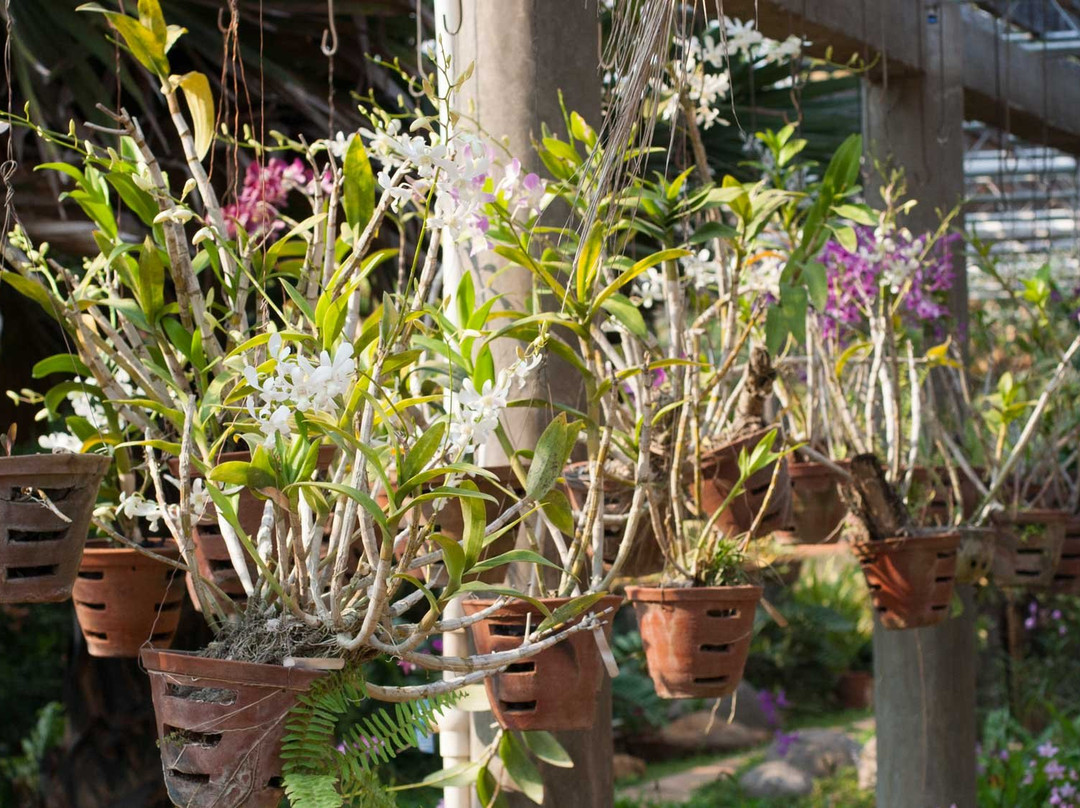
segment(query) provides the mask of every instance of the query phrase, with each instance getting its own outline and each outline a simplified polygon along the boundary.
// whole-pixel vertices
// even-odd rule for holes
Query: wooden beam
[[[1036,143],[1049,145],[1073,153],[1080,153],[1080,65],[1057,54],[1003,39],[997,32],[1003,25],[987,12],[967,6],[959,8],[962,20],[964,111],[966,119],[984,121]],[[878,80],[901,77],[913,71],[926,73],[928,43],[920,33],[921,21],[940,15],[947,3],[876,0],[724,0],[720,6],[726,16],[757,20],[759,29],[768,37],[782,39],[795,33],[811,41],[808,52],[821,58],[831,46],[832,60],[843,62],[856,53],[873,64],[872,77]],[[710,12],[718,6],[705,3]]]

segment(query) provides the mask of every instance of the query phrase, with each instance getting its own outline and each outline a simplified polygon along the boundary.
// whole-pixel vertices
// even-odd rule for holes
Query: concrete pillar
[[[876,625],[874,635],[875,700],[878,766],[877,805],[886,808],[976,808],[975,613],[970,587],[957,587],[965,607],[962,615],[934,628],[889,632]],[[920,202],[905,223],[914,230],[935,228],[939,219],[934,209],[949,210],[960,201],[964,191],[962,49],[955,45],[962,40],[961,8],[956,4],[920,1],[909,5],[912,14],[920,14],[923,72],[888,75],[880,69],[864,85],[864,137],[869,155],[905,167],[909,195]],[[965,335],[967,319],[967,285],[963,256],[957,256],[952,307]]]
[[[577,111],[600,128],[600,91],[596,2],[592,0],[460,0],[461,25],[452,38],[455,72],[461,72],[472,62],[475,71],[456,99],[455,108],[487,133],[504,142],[528,171],[545,172],[531,145],[542,137],[542,124],[561,134],[563,129],[559,92],[563,94],[567,110]],[[573,770],[541,766],[545,787],[545,806],[552,808],[609,808],[613,802],[610,682],[598,693],[597,723],[592,731],[559,734],[559,739],[574,760]],[[463,266],[473,272],[479,296],[504,295],[502,309],[529,309],[534,292],[531,272],[516,267],[495,275],[503,267],[496,255],[484,254],[471,258],[461,255]],[[520,395],[548,401],[575,401],[581,393],[581,382],[549,360]],[[516,448],[531,448],[554,412],[516,408],[507,413],[507,425]],[[496,367],[512,362],[518,342],[508,340],[494,347]],[[474,717],[473,744],[491,737],[490,713]],[[490,445],[484,462],[491,466],[504,461],[498,448]],[[549,211],[545,219],[552,225],[565,225],[565,211]],[[532,806],[526,798],[510,794],[513,806]],[[457,0],[440,0],[440,5],[455,7]]]

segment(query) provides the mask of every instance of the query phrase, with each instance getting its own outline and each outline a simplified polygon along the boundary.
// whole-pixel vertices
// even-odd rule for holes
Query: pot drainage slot
[[[942,611],[948,608],[948,604],[934,604],[936,605],[931,605],[931,609],[934,611]]]
[[[949,551],[945,552],[939,552],[936,554],[938,559],[942,560],[952,558],[956,555],[955,551]]]
[[[157,633],[154,633],[150,635],[149,639],[151,643],[170,639],[173,635],[173,632],[161,632]]]
[[[748,493],[753,497],[757,497],[765,494],[771,486],[771,479],[762,485],[748,489]]]
[[[7,500],[16,503],[25,503],[34,502],[41,503],[43,494],[51,503],[63,502],[73,492],[74,488],[42,489],[32,486],[28,488],[16,487],[11,488]]]
[[[220,688],[186,686],[169,683],[167,687],[167,695],[184,700],[228,705],[235,703],[237,696],[236,691]]]
[[[80,571],[76,574],[78,578],[86,580],[102,580],[104,577],[104,572],[99,570],[97,571]]]
[[[507,667],[505,671],[507,673],[527,673],[535,671],[536,666],[535,662],[521,662],[512,664]]]
[[[284,777],[277,775],[269,779],[266,784],[266,788],[271,789],[280,789],[284,788]]]
[[[868,587],[871,591],[880,591],[882,588],[882,584],[869,584]]]
[[[179,609],[182,604],[181,599],[176,601],[159,603],[155,605],[155,611],[160,612],[173,611]]]
[[[67,528],[51,531],[32,531],[8,530],[8,540],[13,543],[29,543],[59,541],[64,539],[67,532]]]
[[[719,618],[730,618],[737,617],[739,613],[739,609],[709,609],[706,613],[708,617]]]
[[[75,602],[77,606],[90,610],[103,611],[106,609],[106,604],[102,603],[90,603],[76,600]]]
[[[212,572],[236,572],[230,559],[209,559],[209,566]]]
[[[524,624],[517,624],[495,623],[490,626],[490,634],[494,636],[525,637],[525,628]]]
[[[176,769],[169,769],[169,776],[173,779],[188,783],[201,785],[210,783],[210,775],[208,774],[182,772]]]
[[[6,576],[8,580],[36,578],[56,575],[58,571],[58,565],[46,565],[42,566],[7,567]]]
[[[508,713],[523,713],[535,711],[537,706],[537,701],[532,701],[514,702],[502,701],[500,702],[504,711]]]
[[[1034,555],[1041,554],[1044,550],[1041,548],[1018,548],[1016,551],[1018,555]]]
[[[178,745],[195,745],[208,748],[216,747],[222,739],[222,733],[202,733],[166,725],[164,741],[174,743]]]
[[[947,583],[953,581],[953,576],[939,576],[935,578],[935,583]]]
[[[100,641],[106,641],[108,638],[107,633],[95,631],[84,629],[83,631],[86,636]]]
[[[705,685],[710,684],[722,684],[728,681],[729,676],[725,675],[720,676],[702,677],[694,677],[693,682],[697,684]]]
[[[731,645],[729,644],[701,644],[699,647],[702,652],[721,653],[726,653],[730,651]]]
[[[1035,570],[1031,570],[1015,569],[1015,575],[1023,577],[1037,577],[1041,575],[1041,571]]]

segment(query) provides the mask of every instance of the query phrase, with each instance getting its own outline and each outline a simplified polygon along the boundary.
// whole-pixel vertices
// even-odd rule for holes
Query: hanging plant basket
[[[183,575],[181,571],[148,557],[133,549],[112,547],[107,542],[95,541],[87,544],[72,592],[77,618],[91,656],[137,658],[141,647],[148,642],[166,649],[171,645],[179,619],[184,596]],[[180,557],[176,546],[152,547],[155,553],[176,560]]]
[[[514,664],[486,680],[487,694],[494,716],[502,728],[513,731],[555,731],[588,729],[593,726],[596,709],[596,695],[603,681],[604,668],[597,642],[590,631],[577,633],[534,656]],[[527,620],[532,628],[544,619],[544,614],[526,601],[513,601],[480,621],[471,625],[470,629],[478,655],[509,651],[519,647],[525,634]],[[593,613],[612,610],[604,619],[604,632],[610,639],[612,619],[623,598],[607,595],[592,608]],[[473,615],[492,605],[493,600],[471,599],[462,602],[466,615]],[[562,597],[540,600],[551,611],[569,601]]]
[[[0,603],[28,603],[65,601],[69,598],[85,545],[89,523],[101,481],[111,461],[108,456],[93,454],[44,454],[38,455],[0,457]],[[44,503],[44,496],[56,511]]]
[[[790,543],[830,543],[838,541],[847,508],[840,496],[837,473],[827,465],[815,462],[796,462],[788,465],[787,470],[791,480],[792,494],[791,522],[780,534],[781,539]]]
[[[283,797],[280,750],[287,714],[298,698],[323,673],[273,665],[209,659],[191,653],[143,649],[140,660],[150,676],[165,783],[171,802],[185,808],[277,808]]]
[[[995,581],[1001,587],[1049,588],[1053,584],[1063,552],[1068,514],[1063,511],[1040,509],[1031,509],[998,519],[999,539],[995,556],[993,573]]]
[[[991,575],[993,567],[999,531],[994,527],[979,527],[963,526],[958,529],[961,537],[957,552],[956,581],[963,584],[972,584],[978,582]]]
[[[957,470],[959,485],[959,498],[952,487],[948,469],[944,467],[938,467],[932,471],[925,466],[914,466],[912,470],[912,484],[908,500],[920,503],[920,508],[913,516],[914,523],[927,527],[943,527],[951,525],[954,515],[959,512],[963,519],[969,519],[974,513],[980,499],[979,491],[964,472]],[[982,474],[983,469],[973,469],[978,474]]]
[[[791,521],[792,493],[787,458],[778,461],[781,467],[777,474],[773,492],[766,506],[765,499],[771,485],[776,464],[772,463],[753,474],[744,484],[744,491],[732,500],[716,522],[719,529],[729,535],[750,531],[761,512],[765,510],[754,535],[761,536],[786,527]],[[701,507],[706,518],[718,510],[739,479],[738,459],[741,451],[745,450],[749,454],[768,433],[770,429],[762,429],[704,453],[701,459],[702,490]],[[783,441],[778,433],[774,449],[778,449]]]
[[[957,551],[961,538],[958,532],[951,532],[865,541],[853,544],[852,548],[860,562],[870,590],[873,604],[883,627],[894,630],[934,626],[947,617],[955,582]]]
[[[649,575],[662,571],[665,563],[663,552],[656,540],[649,514],[645,513],[640,517],[636,534],[633,538],[630,552],[620,569],[620,575],[635,578]],[[564,469],[565,490],[575,517],[585,506],[590,486],[589,463],[584,461],[571,464]],[[632,482],[604,476],[604,506],[606,516],[626,517],[630,512],[635,489]],[[609,564],[615,561],[625,530],[624,523],[604,525],[604,561]]]
[[[200,576],[213,583],[235,603],[241,605],[246,602],[247,595],[230,557],[227,545],[218,525],[216,510],[210,502],[199,521],[193,525],[192,538],[195,549],[196,565]],[[244,531],[251,537],[257,535],[266,503],[248,489],[244,488],[239,493],[237,503],[237,518]],[[323,446],[319,449],[317,468],[325,472],[333,461],[336,451],[335,446]],[[246,451],[221,453],[218,457],[218,463],[235,462],[250,462],[251,454]],[[198,612],[203,610],[196,594],[194,584],[189,573],[186,583],[190,598]],[[247,558],[247,567],[252,580],[257,577],[258,569],[252,558]],[[179,459],[173,458],[168,461],[172,475],[179,475]],[[192,468],[191,479],[202,478],[202,474]]]
[[[651,676],[658,695],[664,698],[717,698],[734,692],[742,678],[752,636],[755,611],[763,592],[760,586],[731,586],[726,587],[677,588],[627,587],[627,596],[634,606]]]
[[[1074,515],[1066,522],[1061,557],[1054,576],[1052,588],[1055,593],[1062,594],[1076,595],[1080,594],[1080,516]]]

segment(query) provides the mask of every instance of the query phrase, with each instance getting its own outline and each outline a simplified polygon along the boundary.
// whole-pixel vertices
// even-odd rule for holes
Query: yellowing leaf
[[[197,158],[203,159],[213,142],[215,117],[213,96],[208,79],[202,72],[188,72],[179,81],[191,113]]]

